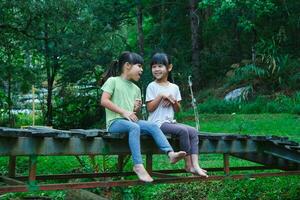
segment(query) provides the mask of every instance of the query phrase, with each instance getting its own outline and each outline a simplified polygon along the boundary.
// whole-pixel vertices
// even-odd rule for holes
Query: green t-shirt
[[[134,104],[137,99],[141,100],[141,92],[139,87],[132,82],[123,78],[119,76],[115,77],[110,77],[104,84],[101,89],[106,92],[107,92],[112,95],[110,100],[116,105],[125,110],[129,111],[133,111],[134,109]],[[106,125],[108,129],[110,125],[111,125],[114,120],[120,118],[124,118],[119,114],[114,112],[106,108],[105,110],[106,112]]]

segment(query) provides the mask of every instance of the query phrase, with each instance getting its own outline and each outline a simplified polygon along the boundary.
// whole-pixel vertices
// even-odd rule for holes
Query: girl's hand
[[[169,95],[161,94],[162,100],[162,106],[165,107],[171,106],[171,105],[175,103],[175,98],[171,95]]]
[[[172,95],[170,95],[169,94],[168,99],[173,105],[176,101],[176,100]]]
[[[130,121],[136,122],[137,120],[138,122],[138,117],[137,117],[135,112],[124,111],[122,114],[122,116]]]
[[[140,99],[136,99],[138,100],[135,100],[134,107],[134,111],[139,111],[142,105],[142,101]]]

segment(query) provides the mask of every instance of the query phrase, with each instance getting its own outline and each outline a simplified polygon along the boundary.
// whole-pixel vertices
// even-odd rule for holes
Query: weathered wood
[[[88,139],[73,137],[69,139],[61,139],[50,137],[19,137],[17,138],[10,138],[0,139],[0,156],[10,156],[33,155],[112,155],[131,154],[127,140],[108,138],[96,137],[92,139]],[[204,153],[243,153],[259,151],[259,148],[264,148],[260,144],[250,140],[242,141],[244,140],[231,140],[227,141],[223,140],[214,140],[206,139],[199,141],[199,152]],[[153,140],[153,139],[147,136],[142,138],[141,141],[142,153],[145,154],[149,153],[156,154],[162,154]],[[179,149],[179,142],[171,140],[169,141],[174,149]]]
[[[27,127],[27,129],[31,131],[33,137],[46,137],[63,138],[70,138],[70,131],[67,131],[54,129],[47,127]]]
[[[99,136],[99,129],[91,129],[87,130],[81,129],[71,129],[70,132],[71,135],[74,136],[85,138],[90,138]]]
[[[80,129],[74,129],[70,131],[58,130],[47,127],[27,127],[27,129],[13,129],[0,127],[0,132],[3,136],[0,136],[0,156],[45,155],[127,155],[131,154],[127,139],[129,134],[123,133],[109,133],[105,130],[97,129],[86,130]],[[284,165],[281,160],[285,160],[291,170],[300,169],[300,154],[299,156],[300,147],[297,142],[289,141],[286,137],[270,136],[258,136],[231,134],[210,133],[201,132],[199,135],[199,152],[204,153],[210,153],[235,154],[248,160],[250,155],[257,153],[271,154],[275,160],[271,164],[276,165],[281,169]],[[142,135],[141,140],[142,154],[159,154],[163,153],[157,147],[153,139],[147,135]],[[179,138],[167,135],[168,140],[175,150],[179,150]],[[259,163],[270,165],[270,162],[258,159]],[[280,164],[276,157],[281,159]],[[27,135],[22,137],[19,135]],[[251,155],[249,159],[253,159]]]
[[[28,130],[21,129],[17,129],[11,128],[0,127],[0,137],[27,137],[32,135],[32,132]]]

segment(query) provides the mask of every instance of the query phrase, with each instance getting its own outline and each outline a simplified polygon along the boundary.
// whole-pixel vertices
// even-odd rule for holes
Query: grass
[[[300,142],[300,115],[288,114],[201,114],[200,119],[201,131],[213,132],[216,133],[234,133],[256,135],[271,135],[284,136],[288,137],[292,140]],[[194,125],[193,119],[189,113],[184,113],[178,116],[178,122],[185,122],[193,127]]]
[[[233,181],[229,180],[224,181],[202,182],[179,184],[166,184],[142,186],[138,186],[126,188],[113,188],[108,190],[96,189],[91,190],[99,193],[105,193],[113,199],[127,198],[142,199],[158,199],[162,200],[179,199],[183,199],[187,200],[192,199],[259,199],[263,200],[274,199],[298,199],[300,195],[300,176],[290,176],[288,177],[274,177]],[[300,142],[300,116],[292,114],[202,114],[200,117],[202,131],[221,133],[235,133],[257,135],[270,135],[287,136],[292,140]],[[83,168],[74,157],[40,157],[38,160],[38,173],[48,174],[53,173],[70,173],[78,170],[86,172],[93,171],[87,156],[81,158],[86,164]],[[214,154],[200,154],[200,165],[205,168],[214,167],[222,167],[223,162],[222,155]],[[44,192],[13,194],[8,194],[0,199],[19,199],[23,196],[38,195],[50,196],[56,200],[64,199],[65,191],[55,191],[53,192]],[[183,162],[174,165],[170,165],[167,160],[166,156],[156,156],[154,159],[154,169],[158,169],[183,168]],[[110,171],[115,167],[116,161],[116,157],[111,157],[104,162],[102,156],[98,156],[97,161],[103,170],[103,163],[107,166],[106,170]],[[27,174],[27,170],[26,165],[29,160],[25,156],[17,159],[18,163],[17,173],[22,174]],[[178,115],[178,122],[184,122],[194,126],[192,114],[189,112]],[[242,166],[257,165],[257,164],[234,158],[230,158],[230,166]],[[0,158],[0,173],[7,174],[7,158]],[[132,164],[131,161],[125,167],[126,170],[131,171]]]

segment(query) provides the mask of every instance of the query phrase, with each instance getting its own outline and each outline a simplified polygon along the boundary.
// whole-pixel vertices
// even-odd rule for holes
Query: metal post
[[[15,173],[16,169],[16,156],[9,156],[9,170],[8,175],[9,177],[14,178],[16,175],[16,171]]]
[[[90,160],[92,165],[94,169],[94,172],[98,173],[99,171],[99,167],[96,161],[96,155],[89,155]]]
[[[118,172],[122,172],[123,170],[124,165],[122,164],[124,164],[124,160],[125,156],[123,155],[118,155],[118,162],[117,166],[118,170],[117,168]]]
[[[35,99],[34,94],[35,96],[35,89],[33,84],[32,86],[32,126],[35,126]]]
[[[153,169],[152,163],[153,159],[152,160],[153,155],[151,154],[146,154],[146,169],[148,173],[152,173],[152,169]]]
[[[229,175],[230,170],[229,167],[229,155],[227,154],[223,154],[224,167],[224,171],[225,175]]]
[[[192,86],[191,76],[188,76],[188,82],[191,96],[192,100],[192,106],[194,110],[195,121],[196,125],[195,123],[196,127],[194,127],[198,130],[196,131],[200,131],[200,129],[199,114],[197,109],[196,98],[194,96]]]
[[[29,191],[34,191],[38,190],[38,188],[36,182],[36,176],[37,160],[37,156],[33,155],[31,157],[30,155],[29,162],[29,172],[28,181]]]

